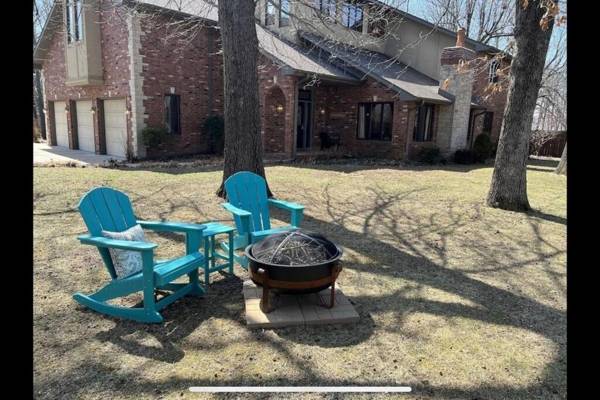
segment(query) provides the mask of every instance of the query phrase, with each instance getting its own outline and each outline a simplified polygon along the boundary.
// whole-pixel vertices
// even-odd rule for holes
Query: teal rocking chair
[[[248,244],[255,243],[272,234],[299,228],[303,215],[304,205],[268,198],[267,193],[267,188],[265,179],[258,175],[247,171],[243,171],[230,176],[224,183],[228,202],[221,205],[233,214],[237,232],[234,238],[234,250],[243,250]],[[291,224],[287,226],[278,228],[271,228],[269,210],[269,205],[289,211],[291,215]],[[248,261],[246,257],[234,253],[234,260],[240,264],[243,268],[247,269]],[[227,251],[229,250],[226,243],[221,243],[222,248]]]
[[[81,243],[96,246],[112,279],[109,283],[97,292],[90,295],[79,293],[74,294],[73,299],[91,309],[111,316],[149,323],[160,323],[164,319],[158,311],[185,295],[200,295],[204,292],[199,283],[198,268],[204,266],[205,256],[198,252],[202,242],[203,225],[172,222],[152,221],[140,221],[135,218],[129,198],[124,193],[108,187],[101,187],[93,189],[84,195],[80,201],[78,208],[90,234],[78,236]],[[153,243],[110,239],[102,236],[102,230],[111,231],[123,231],[139,223],[144,228],[156,231],[181,232],[186,234],[186,255],[155,264],[153,250],[158,246]],[[108,248],[138,251],[142,254],[143,267],[142,271],[123,278],[118,278]],[[130,308],[109,304],[108,300],[126,296],[139,291],[143,291],[143,307]],[[171,283],[182,275],[188,275],[190,283]],[[156,294],[164,291],[173,292],[157,301]]]

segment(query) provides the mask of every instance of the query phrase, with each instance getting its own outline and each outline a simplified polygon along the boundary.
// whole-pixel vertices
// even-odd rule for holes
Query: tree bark
[[[35,87],[34,91],[35,99],[36,119],[37,118],[40,129],[41,137],[46,141],[46,135],[45,116],[43,108],[43,96],[41,82],[41,75],[39,69],[34,72]]]
[[[218,2],[218,13],[223,53],[224,73],[224,164],[223,179],[216,195],[226,198],[224,182],[231,175],[240,171],[250,171],[265,177],[262,153],[262,145],[259,106],[258,75],[257,71],[258,43],[255,25],[255,4],[253,0],[224,0]]]
[[[566,175],[567,173],[567,145],[565,142],[565,146],[562,153],[561,159],[555,171],[558,174]]]
[[[511,65],[511,72],[507,103],[498,145],[491,185],[487,199],[487,204],[492,207],[516,211],[525,211],[530,209],[527,195],[526,166],[528,155],[529,138],[531,133],[533,115],[540,86],[548,48],[553,26],[553,18],[548,24],[548,28],[544,31],[539,25],[546,10],[540,6],[540,0],[530,1],[524,9],[521,1],[516,2],[515,36],[516,52]]]

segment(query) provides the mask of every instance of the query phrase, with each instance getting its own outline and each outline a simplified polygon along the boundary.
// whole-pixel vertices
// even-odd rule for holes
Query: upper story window
[[[280,4],[279,21],[279,26],[282,27],[289,26],[290,24],[290,0],[281,0]]]
[[[170,94],[165,96],[165,126],[169,134],[181,134],[180,123],[180,96],[178,95]]]
[[[329,17],[335,21],[337,8],[336,1],[337,0],[315,0],[315,4],[318,8],[323,17]]]
[[[270,2],[275,0],[267,0],[266,4],[265,25],[271,25],[275,24],[275,12],[276,10],[274,5]]]
[[[362,32],[363,28],[363,4],[361,4],[356,0],[351,0],[347,3],[343,4],[342,9],[342,24],[346,27],[357,31]]]
[[[67,37],[68,43],[77,42],[83,40],[83,23],[82,4],[82,0],[66,0],[66,15]]]
[[[392,134],[393,108],[393,103],[389,102],[383,103],[360,103],[358,113],[358,130],[357,135],[358,139],[372,140],[391,141]]]
[[[499,63],[498,60],[494,59],[490,62],[489,68],[488,79],[489,83],[493,83],[498,82],[498,76],[497,71],[499,67]]]
[[[417,142],[425,142],[432,141],[433,137],[434,106],[433,104],[423,104],[417,108],[414,129],[413,140]]]

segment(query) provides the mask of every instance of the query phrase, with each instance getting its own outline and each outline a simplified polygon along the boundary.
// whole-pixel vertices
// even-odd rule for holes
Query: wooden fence
[[[542,156],[547,157],[556,157],[560,158],[567,140],[566,133],[561,132],[561,133],[555,135],[547,140],[546,139],[540,147],[539,143],[537,146],[533,145],[533,137],[532,139],[532,143],[530,143],[530,155]]]

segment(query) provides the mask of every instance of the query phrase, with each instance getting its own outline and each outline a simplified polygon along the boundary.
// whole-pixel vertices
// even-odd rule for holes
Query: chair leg
[[[204,283],[206,287],[207,288],[208,288],[210,281],[210,272],[209,274],[210,262],[211,255],[210,248],[210,240],[207,236],[204,240],[205,255],[204,272]]]
[[[233,232],[229,232],[228,237],[229,247],[228,251],[229,261],[229,273],[232,274],[234,273],[233,266],[234,268],[234,264],[233,239]]]
[[[192,285],[193,286],[191,292],[190,290],[190,295],[199,296],[203,295],[204,291],[201,285],[200,286],[199,275],[199,271],[200,270],[196,269],[195,270],[191,272],[188,274],[190,285]]]
[[[153,265],[153,257],[152,252],[142,252],[143,268],[143,301],[144,309],[148,322],[162,322],[163,318],[157,310],[154,293],[155,287],[154,288]]]

